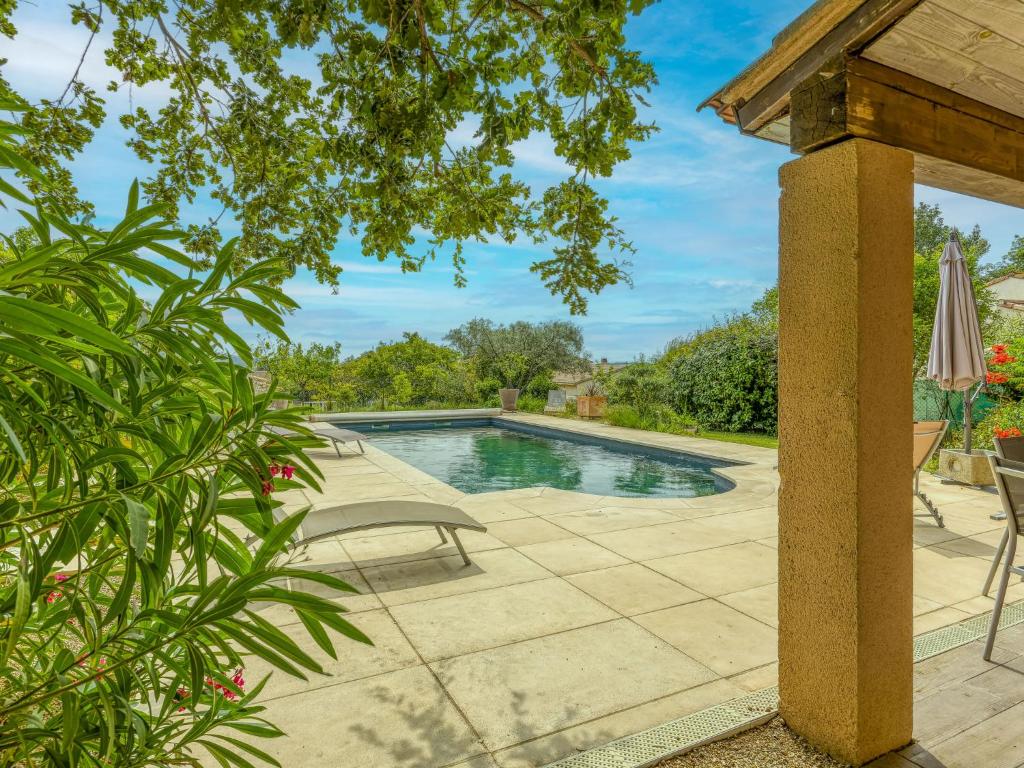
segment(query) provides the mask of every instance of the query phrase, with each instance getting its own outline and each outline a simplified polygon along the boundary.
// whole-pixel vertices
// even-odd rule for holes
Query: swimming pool
[[[734,484],[711,470],[731,463],[662,449],[493,419],[469,423],[449,422],[443,425],[403,424],[348,424],[344,425],[370,434],[374,446],[467,494],[541,486],[607,496],[630,497],[695,497],[719,493],[732,489]]]

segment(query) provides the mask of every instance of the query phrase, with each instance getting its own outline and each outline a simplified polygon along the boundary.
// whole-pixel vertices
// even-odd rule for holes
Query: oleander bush
[[[297,412],[269,410],[272,394],[255,395],[247,375],[253,352],[224,319],[229,311],[285,342],[281,313],[295,304],[271,285],[283,265],[263,260],[232,274],[233,244],[222,247],[204,274],[177,249],[181,236],[160,205],[140,206],[137,184],[131,188],[123,218],[104,229],[71,220],[49,199],[46,178],[24,158],[17,125],[0,121],[0,204],[17,208],[32,229],[0,245],[0,765],[82,767],[195,765],[204,751],[225,767],[273,761],[257,743],[281,732],[261,717],[260,693],[265,681],[245,681],[245,655],[258,656],[286,675],[320,672],[320,664],[260,612],[273,604],[290,606],[317,645],[334,657],[328,628],[364,642],[368,640],[342,617],[341,605],[285,586],[292,575],[342,590],[352,589],[335,577],[290,567],[285,547],[302,514],[275,523],[276,493],[317,482],[318,470],[300,449],[315,438],[269,438],[266,426],[297,428]],[[21,102],[0,92],[0,110],[20,110]],[[22,180],[32,178],[41,194],[26,194]]]

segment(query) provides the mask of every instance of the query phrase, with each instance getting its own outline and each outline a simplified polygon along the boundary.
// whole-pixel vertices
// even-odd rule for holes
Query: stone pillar
[[[780,436],[779,561],[779,669],[781,712],[789,725],[818,747],[855,766],[910,742],[912,734],[912,365],[913,157],[909,152],[854,138],[787,163],[780,171],[780,338],[779,361]]]

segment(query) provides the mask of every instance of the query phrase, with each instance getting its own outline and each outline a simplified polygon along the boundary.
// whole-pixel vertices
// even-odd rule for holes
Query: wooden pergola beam
[[[837,59],[829,63],[792,91],[790,105],[790,149],[802,155],[845,139],[860,137],[914,152],[917,182],[1019,206],[1024,203],[1024,119],[908,74],[864,59]]]
[[[791,91],[838,56],[858,52],[914,9],[922,0],[867,0],[764,86],[753,96],[736,107],[735,114],[739,128],[746,133],[756,133],[785,112]]]

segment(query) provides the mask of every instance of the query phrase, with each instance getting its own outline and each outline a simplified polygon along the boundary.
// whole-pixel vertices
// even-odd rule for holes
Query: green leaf
[[[143,558],[146,553],[151,515],[147,506],[128,496],[122,495],[128,517],[130,543],[137,557]]]

